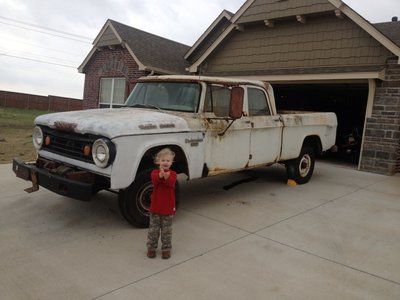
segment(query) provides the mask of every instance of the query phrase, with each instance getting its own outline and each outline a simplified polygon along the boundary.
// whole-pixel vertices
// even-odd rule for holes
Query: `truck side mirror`
[[[244,93],[244,89],[241,87],[232,87],[230,101],[229,113],[229,117],[233,119],[238,119],[242,117],[243,109]]]

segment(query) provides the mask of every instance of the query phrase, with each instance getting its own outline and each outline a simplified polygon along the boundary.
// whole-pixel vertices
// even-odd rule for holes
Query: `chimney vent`
[[[398,17],[397,16],[393,16],[395,17],[392,17],[392,22],[397,22],[398,21]]]

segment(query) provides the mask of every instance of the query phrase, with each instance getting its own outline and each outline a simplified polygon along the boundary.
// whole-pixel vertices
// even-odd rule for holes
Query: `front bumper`
[[[38,168],[34,163],[26,163],[17,158],[13,158],[13,170],[17,177],[33,182],[33,187],[25,190],[28,192],[32,192],[37,190],[39,186],[41,186],[60,195],[84,201],[89,201],[93,195],[95,190],[94,184],[76,181],[51,173],[47,170]]]

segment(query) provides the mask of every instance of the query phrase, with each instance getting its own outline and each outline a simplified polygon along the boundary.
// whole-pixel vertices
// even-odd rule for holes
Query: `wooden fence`
[[[64,111],[83,110],[83,101],[79,99],[55,96],[52,95],[44,96],[29,94],[13,92],[0,90],[0,107],[5,108],[35,109],[40,110],[61,112],[59,111]]]

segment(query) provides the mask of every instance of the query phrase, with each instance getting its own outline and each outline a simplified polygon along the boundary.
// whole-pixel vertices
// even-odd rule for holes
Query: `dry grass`
[[[0,164],[11,163],[13,157],[19,157],[26,161],[34,160],[37,155],[32,143],[32,130],[34,126],[33,122],[36,116],[47,113],[47,111],[29,110],[6,108],[2,108],[0,111]]]

